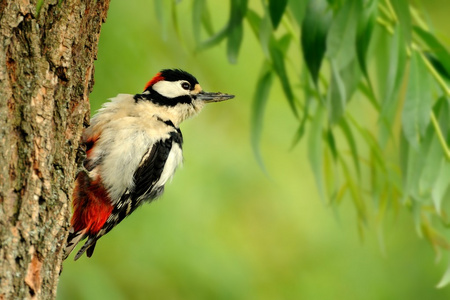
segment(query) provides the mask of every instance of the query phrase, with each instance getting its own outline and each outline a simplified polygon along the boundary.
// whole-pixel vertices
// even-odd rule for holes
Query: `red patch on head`
[[[149,87],[162,80],[164,80],[164,78],[161,73],[162,72],[160,72],[156,74],[146,85],[144,89],[144,91],[148,89]]]
[[[77,231],[86,230],[86,233],[90,235],[94,235],[100,231],[113,209],[110,199],[106,190],[102,183],[100,178],[96,180],[92,181],[86,173],[80,172],[77,177],[73,197],[73,215],[71,220],[71,224],[76,232]]]

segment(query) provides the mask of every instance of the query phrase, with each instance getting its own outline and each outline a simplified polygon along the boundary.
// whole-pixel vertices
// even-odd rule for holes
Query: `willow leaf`
[[[361,173],[361,170],[359,160],[359,156],[356,142],[354,136],[350,127],[346,119],[344,118],[340,121],[339,125],[350,148],[350,150],[355,168],[359,177]]]
[[[450,185],[450,162],[444,159],[442,160],[438,175],[431,193],[432,199],[436,209],[439,214],[441,213],[442,202],[444,201],[444,196],[448,193]]]
[[[326,43],[326,56],[331,59],[334,59],[336,66],[339,70],[347,66],[354,58],[356,54],[356,37],[359,14],[362,9],[360,0],[347,0],[341,8],[337,12],[333,20],[328,33]]]
[[[361,74],[357,61],[355,59],[344,67],[339,70],[335,59],[330,60],[331,70],[331,76],[330,83],[327,95],[327,101],[330,125],[333,125],[339,122],[343,115],[347,104],[350,100],[358,85],[360,80]]]
[[[438,288],[442,288],[450,284],[450,261],[446,271],[440,281],[437,285],[436,287]]]
[[[327,95],[327,102],[329,117],[330,124],[336,123],[340,119],[344,112],[347,97],[345,85],[342,78],[338,68],[336,60],[332,59],[330,62],[331,66],[331,76],[330,83]]]
[[[258,35],[261,47],[262,50],[266,57],[266,58],[270,58],[270,53],[269,46],[270,40],[274,38],[273,35],[273,30],[272,23],[271,23],[269,14],[266,10],[264,17],[261,20]]]
[[[443,152],[438,140],[435,134],[432,126],[430,125],[427,129],[424,139],[420,146],[422,155],[426,158],[421,172],[419,184],[419,190],[420,194],[430,198],[431,195],[431,191],[437,180],[439,175],[439,171],[443,157]],[[436,210],[440,213],[440,206],[435,206]]]
[[[326,49],[326,40],[328,31],[332,18],[332,14],[330,9],[328,9],[328,5],[326,0],[312,0],[314,1],[309,1],[301,28],[301,43],[304,60],[315,84],[317,85],[317,83],[319,72]]]
[[[268,63],[264,63],[260,76],[258,80],[255,93],[253,99],[252,109],[251,126],[251,142],[253,151],[257,161],[261,168],[265,169],[259,146],[263,125],[263,121],[264,113],[269,96],[273,80],[273,72],[270,67]]]
[[[326,110],[323,105],[319,105],[312,120],[308,141],[308,156],[316,181],[320,196],[323,201],[326,201],[326,192],[324,187],[323,174],[323,135],[324,123],[326,114]]]
[[[362,221],[366,221],[366,214],[367,216],[366,207],[364,201],[362,198],[361,194],[362,194],[360,190],[359,185],[356,184],[344,159],[340,156],[339,162],[342,167],[343,173],[346,180],[347,181],[350,192],[351,197],[357,210],[359,219]]]
[[[308,6],[308,1],[289,0],[288,4],[289,6],[289,8],[296,21],[299,26],[301,26],[305,15],[307,4]]]
[[[238,63],[237,62],[237,60],[243,36],[243,28],[242,23],[240,23],[235,26],[232,27],[229,32],[227,44],[227,49],[228,61],[232,64]]]
[[[431,79],[426,67],[420,56],[420,54],[414,51],[411,56],[409,80],[402,112],[402,128],[406,138],[411,145],[417,148],[419,146],[421,138],[424,134],[427,127],[430,121],[430,114],[432,103],[430,91],[432,90]]]
[[[234,29],[234,27],[238,26],[242,26],[242,22],[247,12],[248,0],[231,0],[230,16],[228,22],[222,29],[205,41],[200,44],[200,50],[205,49],[216,45],[226,38]]]
[[[372,36],[374,28],[377,10],[377,6],[378,2],[377,0],[368,1],[368,2],[359,17],[357,30],[356,43],[356,51],[359,64],[362,71],[367,80],[370,81],[369,76],[367,70],[367,54]]]
[[[169,12],[172,12],[171,3],[173,1],[155,0],[155,3],[154,1],[156,15],[160,24],[161,24],[161,31],[163,39],[166,40],[167,38],[169,22]]]
[[[303,89],[305,102],[303,112],[303,116],[301,121],[293,140],[292,149],[296,144],[300,142],[300,141],[304,135],[307,121],[309,117],[310,108],[312,102],[316,96],[315,92],[314,87],[311,81],[306,67],[302,67],[302,73],[301,80],[303,84]]]
[[[429,51],[435,56],[429,56],[429,59],[439,72],[446,77],[449,78],[450,72],[450,54],[447,50],[438,40],[434,35],[427,31],[417,26],[414,26],[414,31],[425,43],[428,47]],[[438,62],[441,67],[436,67]],[[434,60],[433,57],[437,57]]]
[[[248,9],[246,14],[246,18],[250,25],[255,36],[258,36],[259,29],[261,22],[261,17],[254,11],[250,9]]]
[[[193,29],[194,38],[197,44],[199,44],[201,37],[200,32],[201,34],[201,27],[202,15],[205,8],[205,0],[194,0],[193,4],[192,19]]]
[[[268,6],[269,8],[271,20],[273,25],[274,29],[277,29],[285,10],[288,2],[288,0],[269,0]]]
[[[379,121],[380,119],[380,143],[383,148],[387,141],[387,140],[393,136],[392,128],[394,123],[399,102],[398,92],[403,81],[403,76],[405,69],[407,59],[406,52],[406,48],[401,27],[396,27],[393,37],[389,37],[387,59],[383,57],[383,63],[385,63],[387,67],[386,72],[380,72],[378,80],[385,83],[380,92],[382,100]]]
[[[407,47],[409,47],[411,40],[412,27],[411,23],[410,8],[409,1],[407,0],[390,0],[397,16],[399,25],[402,29],[404,42],[406,43]]]
[[[270,41],[269,46],[269,50],[274,69],[279,77],[284,93],[287,99],[291,109],[296,117],[298,117],[298,112],[295,103],[294,95],[289,78],[287,74],[284,57],[291,38],[290,34],[286,34],[278,41],[273,38]]]

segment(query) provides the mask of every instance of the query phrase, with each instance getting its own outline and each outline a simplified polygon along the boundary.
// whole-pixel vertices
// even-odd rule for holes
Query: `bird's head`
[[[142,95],[148,95],[151,101],[156,104],[181,111],[194,110],[193,113],[189,113],[189,116],[201,110],[205,103],[218,102],[234,98],[234,95],[227,94],[218,92],[214,93],[204,92],[195,77],[189,73],[185,71],[177,69],[164,69],[155,75],[147,84]]]

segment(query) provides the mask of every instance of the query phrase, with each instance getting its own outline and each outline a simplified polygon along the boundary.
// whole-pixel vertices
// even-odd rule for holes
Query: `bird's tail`
[[[69,231],[69,233],[64,251],[64,255],[63,259],[65,260],[70,254],[78,243],[79,242],[86,237],[85,230],[81,230],[75,232],[73,227],[71,227]]]
[[[80,249],[77,253],[74,258],[74,260],[76,260],[80,258],[85,251],[87,256],[87,257],[91,257],[94,251],[97,239],[99,239],[95,236],[89,236],[88,240],[86,242]]]

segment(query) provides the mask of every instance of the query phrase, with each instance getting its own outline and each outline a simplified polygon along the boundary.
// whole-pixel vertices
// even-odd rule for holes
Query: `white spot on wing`
[[[177,143],[173,142],[172,147],[167,159],[162,173],[161,174],[160,178],[156,184],[155,185],[156,187],[163,186],[173,175],[178,166],[182,163],[183,158],[182,153],[182,151],[180,147]]]

